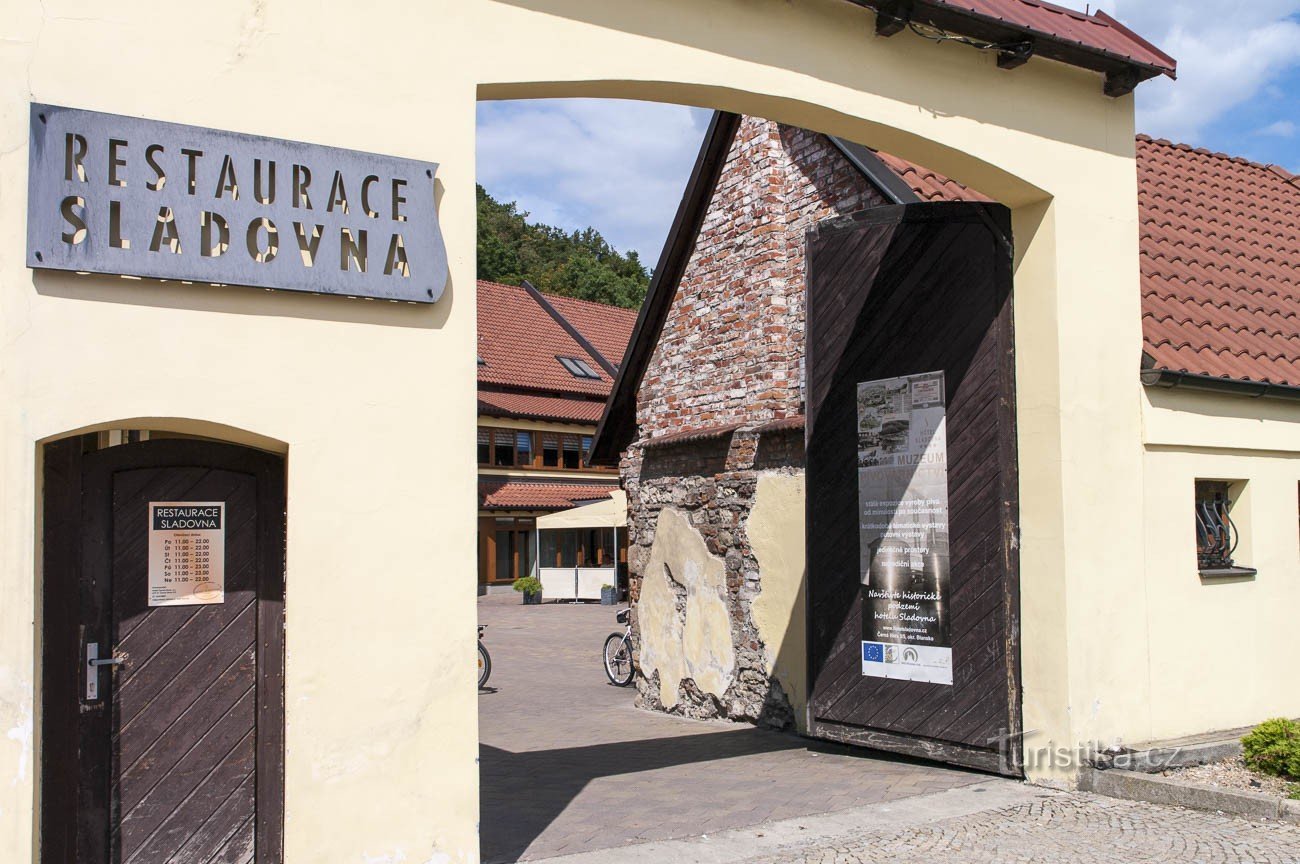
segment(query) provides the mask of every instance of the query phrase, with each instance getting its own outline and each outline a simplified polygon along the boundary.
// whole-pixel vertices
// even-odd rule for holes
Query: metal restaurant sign
[[[435,163],[35,103],[31,107],[27,265],[31,267],[258,287],[426,303],[439,300],[447,280],[447,261],[434,201]]]

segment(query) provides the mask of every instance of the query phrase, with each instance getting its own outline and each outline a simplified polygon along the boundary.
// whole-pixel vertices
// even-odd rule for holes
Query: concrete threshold
[[[1300,824],[1300,801],[1292,801],[1262,793],[1226,789],[1189,783],[1140,771],[1111,768],[1106,770],[1086,769],[1081,775],[1081,789],[1115,798],[1218,812],[1253,819],[1281,820]]]
[[[1226,731],[1207,735],[1146,744],[1116,752],[1098,754],[1095,761],[1100,769],[1119,769],[1156,774],[1168,769],[1204,765],[1229,759],[1241,754],[1240,738],[1250,729]]]
[[[1098,753],[1094,761],[1101,768],[1114,768],[1156,774],[1168,769],[1203,765],[1226,760],[1240,755],[1242,738],[1254,728],[1249,726],[1234,729],[1222,730],[1177,738],[1143,743],[1114,752]]]
[[[866,832],[901,829],[1019,804],[1060,794],[1056,791],[1015,781],[990,778],[977,784],[830,813],[777,821],[705,835],[612,848],[542,859],[551,864],[726,864],[842,838],[856,839]]]

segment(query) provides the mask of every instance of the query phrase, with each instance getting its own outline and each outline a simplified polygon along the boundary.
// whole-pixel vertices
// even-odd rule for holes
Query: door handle
[[[115,666],[124,663],[126,658],[121,656],[112,656],[104,658],[99,658],[99,643],[90,641],[86,646],[86,674],[85,701],[99,701],[99,666]]]

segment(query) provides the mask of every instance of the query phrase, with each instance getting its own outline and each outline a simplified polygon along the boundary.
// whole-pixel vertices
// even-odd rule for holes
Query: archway
[[[745,726],[732,727],[729,733],[744,737],[744,742],[729,742],[714,729],[693,727],[700,744],[684,740],[667,717],[646,714],[639,725],[619,713],[610,714],[596,686],[589,695],[574,683],[586,678],[596,685],[602,684],[597,667],[589,662],[571,665],[572,656],[584,657],[581,644],[566,644],[550,619],[563,615],[571,616],[578,627],[580,612],[505,610],[489,607],[481,620],[494,624],[487,637],[496,650],[507,652],[497,666],[505,680],[481,700],[483,812],[481,816],[483,851],[491,860],[513,860],[499,856],[525,852],[531,857],[545,857],[560,848],[575,851],[624,842],[629,838],[654,839],[654,831],[701,833],[744,822],[745,816],[733,812],[727,794],[702,795],[694,805],[676,810],[654,804],[669,783],[668,797],[709,785],[711,775],[726,772],[737,788],[753,788],[747,809],[762,808],[771,794],[799,800],[810,812],[837,807],[816,790],[797,786],[804,771],[795,752],[806,748],[796,739],[785,739]],[[647,567],[674,575],[647,582],[652,589],[662,586],[652,610],[646,594],[641,595],[638,646],[648,651],[640,657],[643,678],[653,675],[654,681],[638,681],[640,700],[662,711],[690,717],[758,718],[761,724],[783,725],[797,722],[803,730],[807,698],[788,689],[794,680],[771,681],[772,669],[754,668],[753,649],[760,646],[770,655],[780,655],[783,677],[794,669],[802,682],[805,648],[762,629],[774,615],[789,632],[803,633],[803,620],[790,624],[802,593],[798,580],[803,556],[801,527],[791,525],[783,542],[768,542],[770,527],[759,527],[759,520],[771,518],[754,511],[752,542],[767,542],[759,562],[744,559],[745,583],[761,582],[762,601],[775,608],[764,610],[758,633],[753,633],[748,600],[736,602],[730,573],[733,553],[745,549],[750,510],[743,478],[775,468],[779,471],[766,480],[799,481],[792,513],[789,503],[772,505],[770,486],[764,488],[757,511],[778,507],[776,520],[802,520],[802,462],[782,464],[765,455],[756,460],[764,465],[736,465],[729,454],[736,446],[726,425],[719,429],[697,428],[702,417],[683,421],[688,428],[675,435],[662,424],[642,417],[654,434],[669,431],[654,453],[639,453],[624,463],[624,480],[645,488],[657,483],[654,501],[679,500],[674,492],[684,492],[681,508],[664,508],[655,527],[654,513],[638,516],[642,559],[633,565],[639,578]],[[766,173],[759,175],[774,185],[751,191],[744,177],[745,168],[721,167],[749,163],[736,153],[750,153],[757,140],[781,137],[804,153],[815,147],[837,161],[835,170],[801,163],[802,176],[819,176],[829,186],[835,182],[828,178],[848,173],[842,183],[853,183],[848,159],[831,140],[810,131],[725,114],[727,121],[710,127],[688,190],[670,234],[669,246],[680,246],[665,252],[658,262],[652,292],[676,293],[677,278],[693,285],[702,277],[699,271],[684,277],[682,255],[701,256],[723,268],[740,265],[715,263],[728,260],[726,247],[694,235],[704,224],[715,225],[722,215],[711,202],[716,189],[733,190],[716,205],[725,208],[733,206],[764,225],[785,222],[773,209],[751,212],[740,202],[767,193],[782,201],[789,192]],[[825,752],[817,768],[838,778],[832,785],[841,791],[840,807],[853,796],[862,776],[894,775],[905,770],[898,765],[861,760],[854,768],[837,763],[842,753]],[[881,200],[862,190],[863,198],[844,197],[820,216],[795,217],[790,236],[781,233],[775,243],[777,248],[803,243],[802,230],[815,227],[819,218],[829,219],[836,211],[842,216]],[[681,477],[697,473],[694,469],[683,469],[691,437],[715,440],[713,467],[700,469],[706,476],[727,470],[728,482],[718,481],[714,492],[710,477]],[[767,571],[773,560],[786,558],[794,568],[786,599],[770,599],[788,586],[768,584],[774,581]],[[603,831],[583,841],[571,835],[572,823],[583,825],[583,812],[604,812]],[[546,659],[539,664],[520,654],[516,634],[524,626]],[[709,362],[707,376],[729,379],[724,389],[746,388],[755,383],[744,377],[730,379],[730,367]],[[804,309],[802,274],[791,271],[785,301],[797,309]],[[637,367],[636,351],[649,352],[655,345],[655,337],[638,344],[618,360],[620,376]],[[519,690],[535,683],[541,690],[529,691],[527,725],[523,725],[521,708],[505,716],[506,703],[518,698]],[[726,513],[714,514],[697,502],[721,496],[724,485],[729,503]],[[770,322],[774,331],[801,330],[802,315],[786,319],[776,316]],[[684,640],[696,645],[704,656],[686,658],[685,668],[681,664],[682,652],[667,644]],[[788,765],[781,779],[762,784],[755,779],[778,761]],[[688,302],[695,309],[709,309],[712,302],[726,303],[725,297],[710,295],[708,301],[691,292]],[[640,328],[663,313],[663,303],[642,311]],[[605,634],[598,623],[583,631],[589,643],[596,645]],[[758,450],[768,450],[772,444],[761,432],[745,430],[746,438],[759,438]],[[621,808],[613,804],[633,796],[642,804],[635,808]],[[702,329],[691,332],[707,346],[714,332]],[[681,596],[674,601],[669,585],[676,583],[678,594],[686,592],[684,622]],[[643,559],[648,535],[655,537],[650,562]],[[652,417],[658,403],[652,398],[648,407],[638,405],[638,415],[647,412]],[[737,286],[735,296],[745,308],[751,308],[748,296]],[[672,391],[687,401],[702,398],[688,390]],[[779,171],[766,162],[756,163],[752,171]],[[644,496],[628,487],[629,498],[641,506]],[[749,246],[748,240],[742,234],[732,238],[736,247]],[[529,794],[519,795],[525,776],[532,780]],[[709,402],[712,411],[720,411],[727,420],[726,405]],[[745,136],[732,147],[738,125],[746,129]],[[510,675],[511,669],[527,665],[528,675]],[[653,374],[655,381],[671,373],[658,366]],[[755,325],[753,335],[765,343],[764,330]],[[503,716],[513,717],[517,726],[501,725]],[[748,281],[763,282],[761,269]],[[790,428],[802,439],[802,423]],[[791,356],[791,372],[800,373],[799,366]],[[923,753],[939,755],[927,742]],[[644,824],[647,818],[660,823],[652,829]],[[937,774],[925,782],[944,783]],[[657,658],[651,661],[648,650],[654,646]],[[729,707],[721,712],[715,707],[720,701]],[[643,427],[638,444],[650,433]],[[707,545],[694,526],[710,538]],[[725,765],[714,761],[730,755]],[[480,332],[480,339],[487,340],[491,334]],[[732,633],[734,626],[743,628],[743,633]],[[690,378],[690,374],[675,366],[678,372]],[[619,194],[617,187],[610,187],[610,194]],[[890,794],[878,789],[869,794]],[[1017,692],[1014,707],[1020,710]],[[679,686],[686,690],[679,700]],[[683,210],[695,212],[683,218]],[[762,681],[750,681],[756,673]]]
[[[18,622],[36,621],[38,548],[34,444],[95,417],[208,416],[270,433],[294,452],[288,561],[312,577],[312,590],[292,596],[304,624],[289,632],[287,801],[286,856],[297,859],[474,860],[476,843],[473,587],[459,578],[473,569],[472,466],[464,455],[473,429],[473,122],[476,99],[536,95],[646,96],[767,116],[884,148],[955,177],[1013,206],[1016,236],[1025,244],[1016,264],[1021,363],[1022,554],[1025,570],[1026,724],[1059,741],[1109,739],[1144,710],[1144,684],[1124,674],[1125,660],[1141,635],[1142,597],[1116,608],[1109,598],[1128,595],[1127,571],[1113,561],[1142,559],[1138,383],[1133,379],[1140,349],[1131,98],[1105,98],[1099,74],[1037,57],[1014,72],[960,45],[933,46],[907,33],[877,40],[874,14],[842,0],[590,3],[573,0],[481,0],[454,6],[379,3],[362,14],[327,16],[300,0],[253,9],[217,3],[171,18],[129,9],[112,22],[69,16],[15,15],[15,100],[61,104],[442,162],[438,198],[451,269],[450,290],[431,310],[221,287],[146,283],[26,270],[15,247],[5,259],[2,440],[6,473],[3,510],[12,517],[0,563],[0,586]],[[4,724],[20,732],[1,741],[0,769],[15,780],[0,793],[0,823],[20,860],[37,855],[33,816],[42,788],[30,769],[45,753],[20,731],[31,720],[38,662],[26,624],[0,633]],[[27,112],[10,109],[3,129],[12,146],[0,165],[4,188],[23,187]],[[8,195],[2,216],[10,238],[22,237],[24,196]],[[350,615],[366,640],[361,653],[331,623]],[[1109,640],[1068,645],[1101,619],[1111,627]],[[1080,704],[1099,706],[1091,715],[1066,710]],[[371,62],[337,62],[361,51]]]

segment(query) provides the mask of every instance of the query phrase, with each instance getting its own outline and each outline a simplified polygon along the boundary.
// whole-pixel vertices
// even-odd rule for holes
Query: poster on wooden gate
[[[953,684],[949,598],[950,588],[945,383],[942,371],[858,383],[857,394],[860,562],[861,597],[863,602],[862,675],[949,685]]]
[[[180,606],[224,603],[225,502],[149,502],[148,573],[148,606]]]

